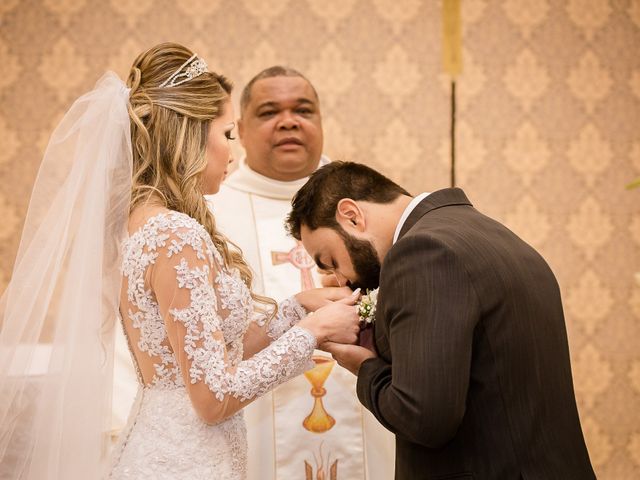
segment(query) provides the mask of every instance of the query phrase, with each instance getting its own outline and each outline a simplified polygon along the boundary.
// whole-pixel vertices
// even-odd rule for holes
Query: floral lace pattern
[[[274,340],[278,338],[297,323],[301,319],[307,315],[307,312],[297,301],[292,297],[280,302],[277,315],[270,320],[267,326],[267,335]],[[261,327],[266,324],[272,312],[255,312],[254,321]]]
[[[168,480],[242,480],[246,477],[247,454],[246,429],[242,412],[237,413],[218,425],[210,426],[195,420],[192,406],[185,389],[167,389],[145,388],[142,393],[136,413],[122,434],[126,441],[115,447],[114,460],[109,479],[114,480],[136,480],[145,479]]]
[[[156,390],[170,401],[172,390],[186,398],[185,381],[195,384],[203,382],[219,402],[231,397],[243,401],[259,396],[310,367],[316,340],[310,332],[294,325],[307,313],[292,297],[281,304],[277,315],[266,324],[269,314],[255,308],[249,291],[236,269],[227,269],[205,228],[184,213],[168,212],[149,218],[142,228],[128,238],[123,245],[123,275],[125,279],[128,308],[124,323],[130,322],[131,343],[143,379],[145,396]],[[192,410],[183,414],[190,418],[194,435],[217,428],[227,440],[218,444],[214,460],[208,451],[206,457],[218,466],[214,470],[221,474],[208,478],[244,478],[222,474],[221,455],[225,462],[243,463],[242,450],[232,453],[231,446],[243,445],[246,455],[246,441],[243,428],[236,428],[236,415],[213,426],[204,425]],[[271,344],[248,359],[243,360],[243,338],[252,320],[262,327],[266,326],[266,333],[272,340]],[[115,472],[124,464],[128,472],[143,473],[131,464],[131,456],[127,454],[128,447],[140,449],[140,438],[149,423],[148,419],[141,424],[136,422],[128,433]],[[181,343],[188,371],[183,372],[173,349],[165,326],[165,322],[176,322],[184,333]],[[159,280],[170,285],[173,299],[163,318],[160,305],[150,284],[150,277],[157,281],[161,275],[170,277]],[[173,415],[171,404],[163,411],[155,399],[153,414],[142,402],[138,417],[143,419],[150,414],[161,425],[168,423],[162,416]],[[166,452],[166,462],[181,454],[182,439],[177,438],[172,450]],[[194,469],[206,470],[200,457],[193,465]],[[193,471],[183,478],[200,478]],[[153,450],[156,446],[148,435],[149,448]],[[172,266],[156,270],[159,264]],[[164,435],[173,435],[170,428]]]

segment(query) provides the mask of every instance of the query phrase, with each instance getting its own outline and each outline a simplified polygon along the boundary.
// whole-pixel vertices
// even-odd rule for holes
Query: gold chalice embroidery
[[[333,417],[326,412],[321,398],[326,394],[326,390],[323,385],[331,372],[335,363],[333,359],[322,356],[315,356],[311,358],[317,366],[303,373],[312,386],[311,395],[314,399],[314,405],[310,414],[304,419],[303,424],[304,428],[315,433],[322,433],[328,431],[335,425],[336,421]]]

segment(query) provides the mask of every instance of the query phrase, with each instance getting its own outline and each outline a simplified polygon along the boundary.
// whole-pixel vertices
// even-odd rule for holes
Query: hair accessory
[[[208,71],[207,63],[202,59],[195,53],[184,63],[166,80],[160,85],[160,88],[177,86],[190,80]]]

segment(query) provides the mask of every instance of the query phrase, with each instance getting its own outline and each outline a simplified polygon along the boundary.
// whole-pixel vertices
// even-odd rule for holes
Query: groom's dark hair
[[[388,178],[371,168],[359,163],[336,161],[328,164],[315,171],[304,186],[297,192],[292,201],[292,209],[285,222],[287,230],[295,239],[300,240],[301,236],[300,230],[303,224],[312,230],[322,227],[327,227],[340,231],[340,227],[336,220],[336,211],[339,201],[344,198],[349,198],[356,201],[365,201],[382,204],[390,203],[402,195],[411,196],[408,192]]]

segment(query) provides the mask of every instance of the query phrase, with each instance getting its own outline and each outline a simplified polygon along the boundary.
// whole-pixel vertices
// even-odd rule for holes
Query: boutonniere
[[[362,296],[358,304],[358,314],[361,322],[365,326],[373,324],[375,320],[376,309],[378,292],[379,288],[372,290],[367,290],[366,294]]]

